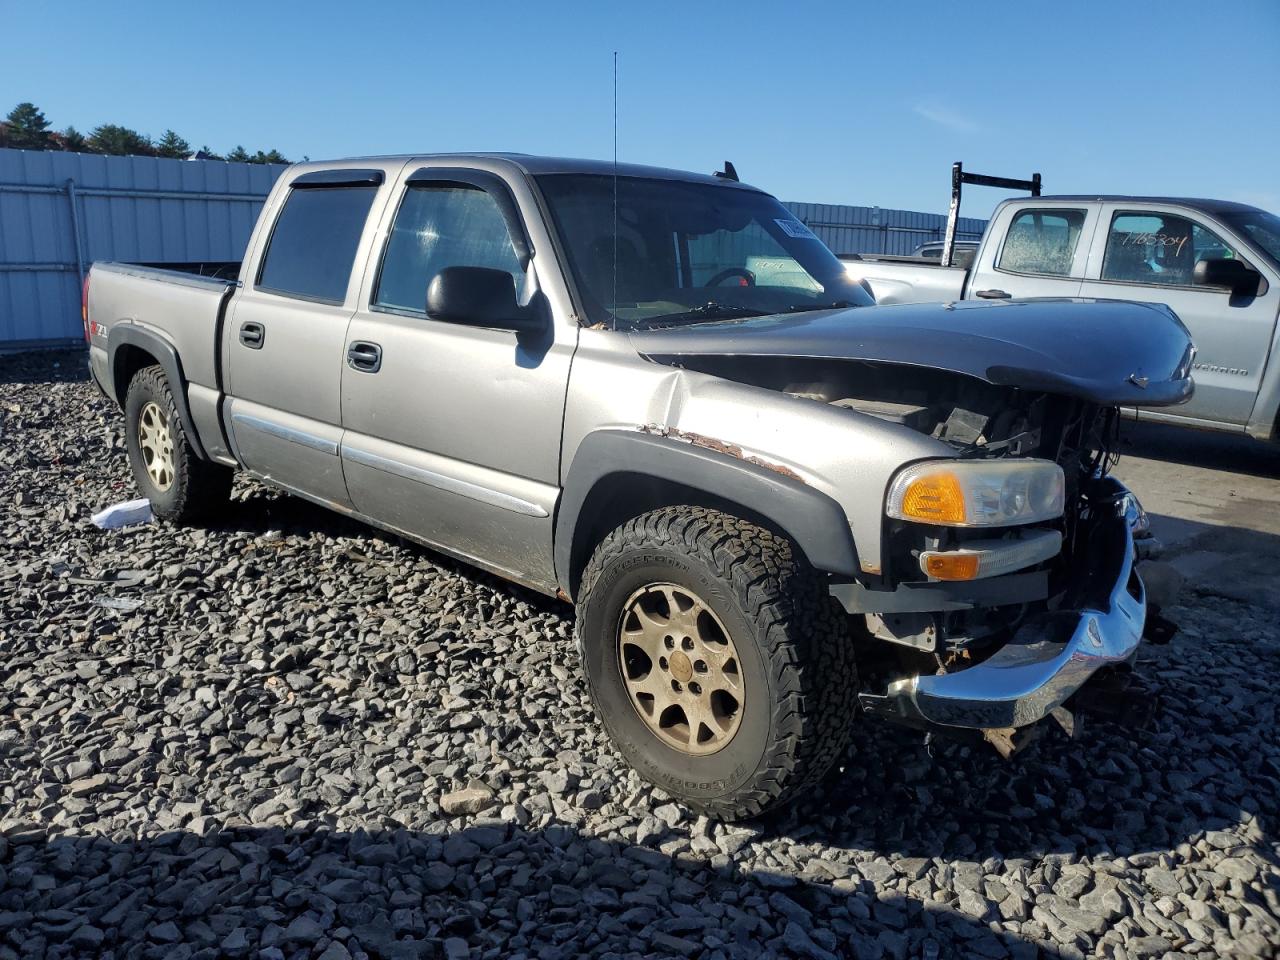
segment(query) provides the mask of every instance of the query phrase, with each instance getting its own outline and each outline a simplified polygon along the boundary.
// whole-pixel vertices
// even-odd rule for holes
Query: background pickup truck
[[[234,469],[577,605],[576,637],[591,698],[616,747],[641,774],[712,817],[749,817],[786,801],[819,778],[850,742],[856,710],[934,729],[979,730],[1006,748],[1014,731],[1058,712],[1093,675],[1131,665],[1149,619],[1138,569],[1142,511],[1108,471],[1118,405],[1174,405],[1191,395],[1191,340],[1165,306],[1048,301],[878,307],[827,248],[775,199],[735,178],[507,154],[376,158],[292,167],[281,176],[264,206],[237,279],[212,279],[121,264],[94,264],[85,294],[92,377],[122,408],[132,473],[159,517],[186,523],[226,510]]]
[[[941,267],[936,260],[848,260],[850,274],[866,282],[879,304],[1040,297],[1112,298],[1168,304],[1186,325],[1197,348],[1194,398],[1178,408],[1144,413],[1144,417],[1212,429],[1246,433],[1260,439],[1280,439],[1280,329],[1280,217],[1250,206],[1223,201],[1119,196],[1055,196],[1009,200],[998,205],[970,267]],[[1096,345],[1101,353],[1109,349],[1105,337]]]

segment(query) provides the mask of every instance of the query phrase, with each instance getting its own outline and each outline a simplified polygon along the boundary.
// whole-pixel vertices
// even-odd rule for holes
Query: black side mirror
[[[1260,274],[1238,259],[1215,258],[1201,260],[1196,263],[1193,273],[1194,284],[1199,285],[1228,287],[1233,296],[1254,296],[1259,293]]]
[[[522,307],[517,303],[515,281],[511,274],[501,270],[479,267],[457,266],[443,269],[431,281],[427,291],[426,312],[429,319],[481,327],[529,332],[539,329],[545,324],[535,306]]]

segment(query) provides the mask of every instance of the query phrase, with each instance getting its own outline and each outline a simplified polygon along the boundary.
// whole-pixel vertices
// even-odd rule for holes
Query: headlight
[[[1065,481],[1062,469],[1051,461],[1032,459],[1009,459],[980,461],[934,461],[915,464],[900,471],[890,485],[886,513],[893,518],[950,526],[983,527],[1025,524],[1060,517],[1064,510]]]

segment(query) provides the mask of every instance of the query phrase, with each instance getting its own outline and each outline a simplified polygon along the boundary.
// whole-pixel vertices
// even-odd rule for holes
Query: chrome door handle
[[[347,362],[350,367],[361,372],[376,373],[380,368],[382,354],[381,347],[377,344],[365,341],[354,341],[349,345],[347,353]]]

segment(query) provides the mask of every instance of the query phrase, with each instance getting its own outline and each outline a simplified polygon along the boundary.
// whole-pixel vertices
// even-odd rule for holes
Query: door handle
[[[245,322],[239,330],[239,339],[242,344],[252,349],[261,349],[265,340],[265,328],[261,323],[253,322]]]
[[[364,341],[354,341],[348,346],[347,357],[348,365],[353,369],[363,372],[376,373],[380,368],[382,356],[381,347],[375,343]]]
[[[975,296],[984,299],[1007,299],[1011,298],[1011,294],[1001,289],[987,289],[975,291]]]

